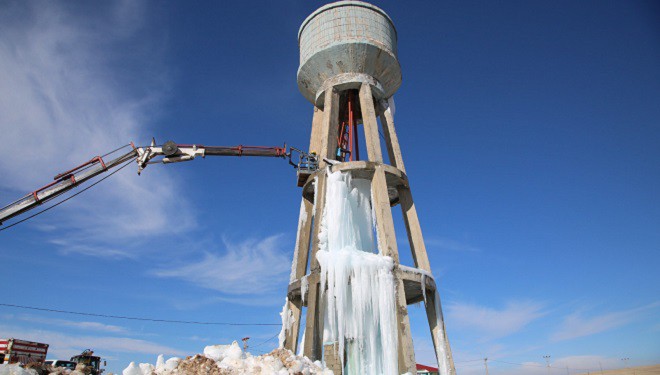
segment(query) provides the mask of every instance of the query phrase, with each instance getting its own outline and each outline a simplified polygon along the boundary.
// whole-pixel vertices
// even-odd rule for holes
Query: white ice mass
[[[321,267],[321,285],[326,285],[327,289],[321,288],[325,302],[324,333],[323,338],[324,344],[333,343],[338,344],[338,352],[348,374],[398,374],[398,358],[395,307],[395,288],[393,272],[394,264],[392,258],[380,255],[375,245],[374,231],[374,218],[371,202],[371,184],[369,180],[352,178],[350,174],[338,172],[329,173],[327,177],[325,207],[321,221],[320,243],[317,258]]]
[[[288,350],[277,349],[270,353],[260,356],[253,356],[249,353],[244,353],[236,341],[229,345],[215,345],[205,347],[203,355],[196,355],[185,359],[173,358],[164,361],[163,357],[159,356],[155,366],[147,363],[136,364],[132,361],[127,368],[123,370],[122,375],[179,375],[202,374],[246,374],[279,375],[298,374],[311,375],[315,374],[322,375],[331,375],[332,371],[327,369],[319,362],[313,362],[307,358],[295,356]],[[20,373],[17,375],[28,375]]]

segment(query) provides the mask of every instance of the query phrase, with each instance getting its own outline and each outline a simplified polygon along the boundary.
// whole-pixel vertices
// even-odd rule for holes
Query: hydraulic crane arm
[[[282,147],[244,146],[209,146],[199,145],[177,144],[172,141],[167,142],[161,146],[156,146],[154,141],[152,141],[152,146],[137,149],[138,157],[138,175],[148,164],[159,163],[172,163],[192,160],[200,155],[203,159],[206,155],[215,156],[250,156],[271,157],[290,158],[290,151],[288,154],[286,146]],[[156,161],[151,160],[162,155],[162,158]]]
[[[0,209],[0,225],[5,220],[10,219],[34,208],[60,195],[78,185],[108,170],[123,164],[134,159],[138,155],[136,150],[134,149],[129,152],[114,159],[109,162],[104,162],[100,155],[83,164],[66,172],[61,173],[54,177],[54,181],[47,185],[28,194],[22,198]]]
[[[109,170],[134,160],[138,163],[138,175],[148,164],[161,163],[172,163],[192,160],[199,156],[248,156],[288,158],[290,164],[297,168],[299,175],[308,175],[318,168],[318,162],[315,154],[309,154],[292,147],[287,151],[286,145],[282,147],[243,146],[242,145],[229,147],[177,144],[169,141],[158,147],[154,139],[149,147],[136,147],[131,143],[132,150],[108,162],[100,156],[94,157],[89,161],[77,167],[56,175],[53,182],[28,194],[22,198],[0,209],[0,225],[5,221],[32,209]],[[298,152],[301,160],[296,164],[291,161],[292,152]]]

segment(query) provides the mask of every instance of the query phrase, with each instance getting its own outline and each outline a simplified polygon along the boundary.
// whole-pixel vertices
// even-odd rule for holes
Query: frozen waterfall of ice
[[[395,300],[394,264],[392,258],[379,255],[374,240],[374,221],[371,200],[371,184],[369,180],[352,178],[350,174],[338,172],[328,173],[327,178],[325,208],[321,220],[320,243],[317,258],[321,267],[321,285],[327,285],[327,290],[321,288],[326,303],[323,343],[337,342],[339,354],[348,374],[398,374],[398,360]]]
[[[278,337],[279,339],[279,348],[283,348],[286,337],[287,332],[290,331],[295,320],[292,311],[288,308],[289,302],[288,297],[286,297],[284,305],[282,311],[280,314],[282,323],[282,327]]]

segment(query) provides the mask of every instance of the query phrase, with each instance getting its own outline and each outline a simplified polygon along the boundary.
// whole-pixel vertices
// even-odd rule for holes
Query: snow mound
[[[237,342],[235,341],[230,345],[217,345],[209,346],[205,347],[204,351],[204,355],[208,358],[218,362],[222,361],[226,358],[229,358],[229,360],[236,360],[240,359],[242,355],[242,351]]]
[[[202,353],[182,360],[178,358],[172,358],[165,361],[163,357],[159,356],[155,365],[143,363],[138,365],[132,362],[123,370],[122,375],[173,375],[196,374],[221,375],[255,374],[266,375],[281,375],[294,374],[311,375],[315,374],[324,375],[333,375],[332,371],[325,368],[319,361],[313,362],[308,358],[294,355],[291,351],[284,349],[277,349],[267,354],[260,356],[253,356],[249,353],[244,354],[235,340],[231,345],[219,345],[207,346]],[[15,375],[34,375],[31,373],[18,373]],[[14,375],[13,373],[1,374],[0,375]]]
[[[10,364],[12,365],[4,364],[0,364],[0,375],[37,375],[36,371],[32,369],[26,369],[21,367],[17,364]]]

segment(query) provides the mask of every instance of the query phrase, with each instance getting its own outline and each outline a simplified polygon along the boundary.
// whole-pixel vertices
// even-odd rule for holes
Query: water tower
[[[297,76],[300,91],[314,106],[309,152],[316,152],[321,160],[319,170],[311,176],[300,180],[303,192],[297,238],[285,312],[291,315],[292,324],[285,331],[284,347],[297,352],[302,314],[305,307],[306,324],[302,340],[303,354],[313,359],[324,359],[337,375],[343,370],[336,362],[336,347],[323,342],[323,332],[325,303],[321,297],[320,266],[317,257],[320,242],[321,220],[326,204],[326,185],[329,173],[339,171],[350,174],[352,178],[370,180],[371,202],[377,235],[376,241],[380,254],[393,258],[394,291],[399,373],[417,373],[407,307],[411,303],[424,302],[438,362],[448,373],[455,373],[438,298],[418,218],[395,129],[391,98],[401,84],[401,69],[397,57],[397,33],[391,18],[379,7],[360,1],[339,1],[319,8],[303,21],[299,31],[300,65]],[[395,206],[401,207],[408,241],[415,267],[406,267],[399,264],[399,255],[392,213]],[[384,161],[381,144],[385,145],[389,162]]]

